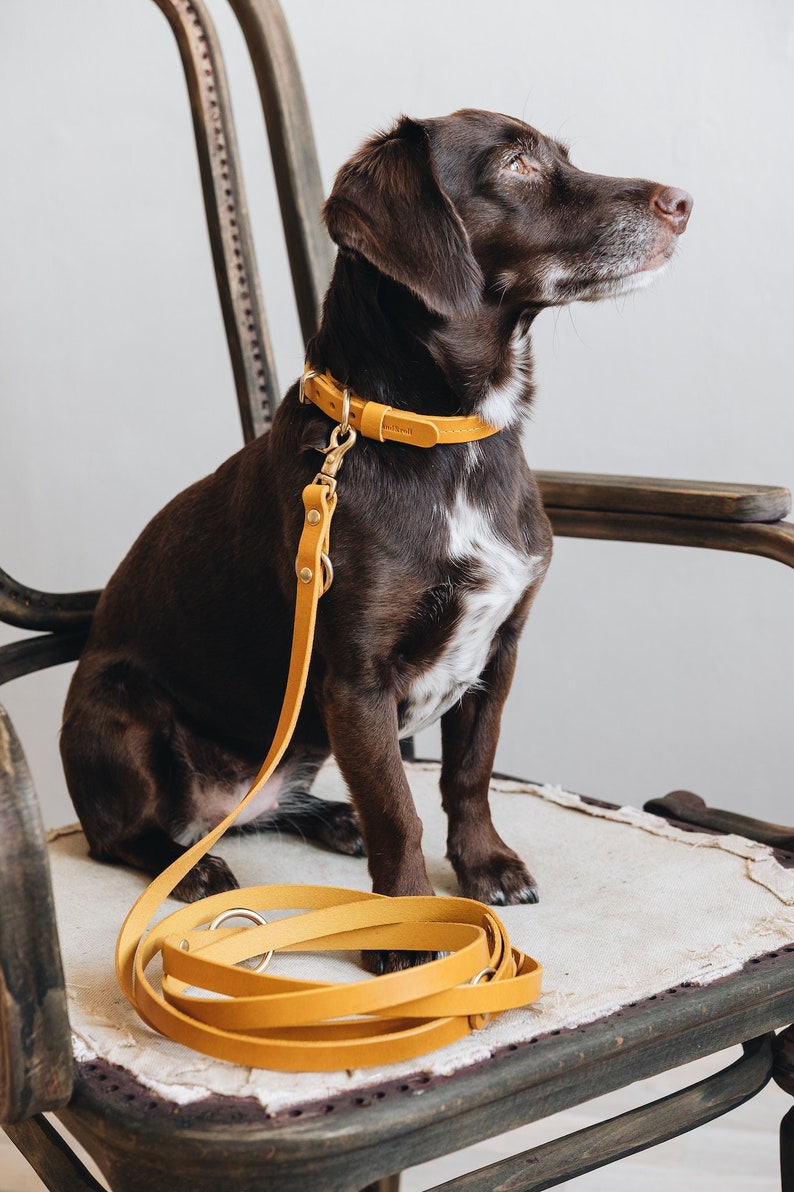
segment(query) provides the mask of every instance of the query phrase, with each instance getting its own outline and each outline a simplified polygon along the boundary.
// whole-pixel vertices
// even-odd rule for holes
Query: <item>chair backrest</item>
[[[256,260],[254,252],[224,63],[216,31],[202,0],[155,0],[174,33],[187,83],[214,266],[245,440],[250,441],[268,428],[279,397]],[[319,309],[333,266],[333,247],[320,219],[323,194],[317,155],[305,94],[293,45],[278,0],[228,0],[245,37],[257,81],[266,124],[302,335],[306,342],[315,331]],[[50,594],[33,590],[0,570],[0,620],[17,627],[57,633],[59,641],[38,638],[0,652],[0,684],[36,668],[77,658],[99,593]]]
[[[170,23],[178,44],[189,91],[208,224],[218,286],[246,441],[266,430],[278,399],[272,356],[253,251],[235,133],[223,61],[214,27],[201,0],[154,0]],[[321,223],[322,184],[306,98],[291,38],[277,0],[228,0],[246,40],[256,77],[266,124],[303,340],[314,334],[321,300],[327,286],[333,261],[332,245]]]
[[[0,1048],[5,1059],[0,1072],[0,1121],[11,1123],[66,1104],[72,1090],[72,1050],[47,862],[46,841],[32,781],[13,726],[0,706]],[[254,254],[224,65],[215,29],[201,0],[155,0],[175,35],[187,81],[215,271],[245,439],[249,441],[268,428],[278,399],[273,359]],[[228,0],[245,37],[258,84],[272,157],[303,339],[312,336],[333,263],[333,248],[320,220],[322,186],[306,100],[292,42],[277,0]],[[35,636],[0,647],[0,683],[78,657],[100,592],[56,594],[33,590],[0,571],[0,621],[35,632]]]

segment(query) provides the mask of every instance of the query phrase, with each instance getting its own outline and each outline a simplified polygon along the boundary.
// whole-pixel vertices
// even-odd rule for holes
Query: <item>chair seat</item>
[[[540,886],[541,903],[498,909],[514,944],[544,965],[543,996],[536,1005],[500,1016],[481,1031],[418,1060],[371,1069],[333,1073],[284,1073],[250,1069],[205,1057],[152,1033],[137,1017],[117,988],[113,964],[115,938],[123,917],[146,882],[141,873],[89,860],[83,835],[76,826],[51,834],[50,861],[76,1058],[85,1065],[111,1063],[165,1101],[187,1106],[214,1096],[253,1099],[268,1115],[423,1073],[443,1077],[478,1063],[503,1049],[603,1018],[626,1006],[726,977],[759,956],[787,948],[794,940],[794,871],[768,848],[737,836],[717,836],[670,826],[666,821],[632,808],[612,808],[552,787],[494,778],[491,801],[495,826],[527,862]],[[297,838],[263,833],[230,835],[217,847],[243,885],[302,881],[364,889],[370,888],[365,861],[329,852]],[[445,858],[445,825],[438,792],[438,765],[412,762],[406,767],[424,828],[424,849],[431,880],[439,894],[457,894],[454,873]],[[318,979],[349,980],[364,976],[352,957],[297,955],[275,957],[282,970]],[[345,797],[336,767],[327,765],[315,788],[326,797]]]

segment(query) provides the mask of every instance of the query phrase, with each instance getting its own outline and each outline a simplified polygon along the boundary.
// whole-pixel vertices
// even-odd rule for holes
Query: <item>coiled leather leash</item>
[[[116,941],[116,971],[122,991],[146,1023],[163,1034],[210,1056],[250,1066],[293,1071],[342,1069],[393,1062],[425,1054],[485,1025],[492,1014],[529,1004],[540,996],[541,965],[511,946],[503,924],[490,907],[469,899],[442,897],[392,898],[354,890],[302,885],[269,885],[222,893],[184,906],[150,927],[163,902],[187,873],[214,845],[275,772],[294,731],[308,677],[318,602],[332,580],[329,552],[330,525],[337,502],[336,477],[346,453],[356,441],[347,391],[338,391],[341,417],[332,434],[321,470],[303,492],[304,520],[296,560],[297,588],[294,629],[286,692],[272,746],[251,788],[229,816],[150,883],[129,912]],[[274,951],[426,950],[444,955],[419,967],[348,983],[297,980],[265,971]],[[267,911],[304,911],[268,922]],[[146,970],[159,957],[161,968],[159,984]],[[482,438],[483,424],[476,420],[471,438]],[[223,926],[241,917],[253,926]],[[255,970],[242,963],[262,957]],[[308,368],[305,379],[320,375]]]

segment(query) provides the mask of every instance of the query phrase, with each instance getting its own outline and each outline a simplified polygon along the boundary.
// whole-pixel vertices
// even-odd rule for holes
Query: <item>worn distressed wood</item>
[[[790,1026],[777,1035],[774,1046],[774,1061],[773,1077],[778,1086],[790,1095],[794,1096],[794,1026]],[[784,1117],[781,1123],[779,1137],[782,1192],[794,1192],[794,1107]]]
[[[0,569],[0,621],[19,628],[34,630],[76,630],[89,625],[100,591],[90,591],[60,594],[38,591],[15,580]]]
[[[186,1192],[200,1187],[205,1192],[227,1192],[229,1172],[245,1187],[273,1192],[355,1192],[375,1180],[573,1106],[602,1094],[769,1031],[790,1020],[794,986],[794,948],[705,987],[679,987],[594,1023],[503,1051],[484,1063],[451,1076],[371,1089],[356,1103],[355,1092],[332,1105],[305,1106],[298,1117],[289,1112],[266,1120],[252,1113],[233,1128],[216,1113],[203,1114],[200,1105],[167,1113],[149,1113],[146,1095],[132,1099],[108,1094],[108,1081],[96,1082],[90,1073],[78,1072],[73,1100],[58,1116],[112,1176],[110,1183],[120,1192]],[[171,1161],[169,1171],[158,1175],[157,1156],[166,1147]]]
[[[46,850],[46,841],[30,776],[16,733],[5,710],[0,706],[0,1057],[0,1123],[17,1123],[32,1114],[65,1105],[71,1093],[73,1077],[71,1043],[61,962],[56,929]]]
[[[546,507],[555,535],[581,538],[697,547],[757,555],[773,559],[794,568],[794,523],[780,522],[771,524],[755,523],[737,523],[693,518]]]
[[[688,791],[673,791],[660,798],[647,801],[644,805],[644,810],[663,817],[724,833],[735,833],[785,851],[794,851],[794,828],[769,823],[741,814],[710,807],[697,795]]]
[[[775,1066],[773,1075],[776,1083],[786,1092],[794,1097],[794,1026],[789,1026],[776,1037],[775,1044]]]
[[[46,1187],[57,1192],[104,1192],[102,1186],[87,1169],[64,1139],[43,1116],[38,1115],[20,1124],[5,1127],[5,1132],[28,1161]]]
[[[772,1034],[745,1044],[744,1056],[728,1068],[678,1092],[636,1109],[433,1187],[429,1192],[540,1192],[617,1160],[668,1140],[724,1114],[737,1107],[761,1090],[769,1080],[772,1067]]]
[[[214,27],[202,0],[154,0],[168,21],[177,42],[189,93],[207,222],[219,294],[245,440],[248,441],[268,428],[278,400],[278,386],[272,348],[266,324],[223,60]]]
[[[537,471],[535,476],[539,483],[544,502],[549,507],[644,514],[656,514],[740,522],[776,522],[787,516],[791,509],[791,495],[788,489],[779,486],[715,483],[686,480],[564,472]]]
[[[781,1180],[781,1192],[794,1192],[794,1109],[791,1109],[783,1118],[780,1129],[780,1158]]]
[[[273,163],[298,314],[304,340],[308,341],[316,331],[321,303],[329,282],[334,258],[334,250],[320,217],[324,195],[309,110],[293,44],[281,9],[276,0],[228,0],[245,36],[257,80]]]
[[[6,644],[0,648],[0,685],[21,676],[78,658],[86,639],[87,631],[55,633]]]

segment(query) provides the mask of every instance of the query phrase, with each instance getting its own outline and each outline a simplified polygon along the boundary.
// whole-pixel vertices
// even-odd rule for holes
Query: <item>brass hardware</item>
[[[342,464],[345,453],[356,443],[357,433],[348,421],[350,410],[350,390],[346,389],[344,394],[343,413],[343,422],[333,428],[328,446],[319,449],[325,457],[321,470],[315,477],[314,483],[325,486],[328,498],[334,497],[337,485],[336,476]],[[323,585],[321,595],[325,594],[333,583],[334,571],[328,552],[321,552],[321,563],[323,570]],[[308,510],[306,517],[308,525],[315,527],[321,523],[321,512],[315,508]],[[311,568],[304,567],[297,573],[301,582],[310,583],[314,577]],[[318,373],[311,372],[304,375],[306,379]]]
[[[350,429],[350,420],[351,391],[350,387],[345,387],[343,391],[342,400],[342,415],[340,421],[339,428],[342,434],[346,434]]]
[[[315,377],[320,375],[319,370],[309,370],[301,375],[299,386],[299,400],[300,404],[306,404],[307,400],[305,393],[305,386],[307,381]]]
[[[480,972],[470,979],[469,984],[472,985],[478,985],[482,979],[487,978],[489,979],[496,975],[497,970],[493,967],[488,966],[480,971]]]
[[[328,446],[319,450],[326,456],[325,461],[318,475],[334,479],[341,466],[344,455],[355,443],[357,439],[357,434],[353,427],[349,425],[345,432],[340,424],[333,429]],[[345,439],[340,437],[345,434]]]
[[[473,1031],[478,1031],[483,1029],[491,1019],[492,1013],[469,1015],[469,1025]],[[490,966],[483,969],[477,974],[471,978],[469,984],[475,986],[479,984],[481,980],[486,979],[490,980],[496,974],[497,970]]]
[[[325,595],[333,582],[334,576],[334,570],[329,555],[325,552],[321,552],[321,561],[324,572],[324,581],[321,595]]]
[[[268,920],[258,912],[247,908],[233,908],[219,914],[208,926],[208,930],[212,932],[228,920],[235,918],[244,918],[259,926],[267,926]],[[260,974],[267,968],[274,953],[273,948],[263,955],[262,959],[253,971]]]

